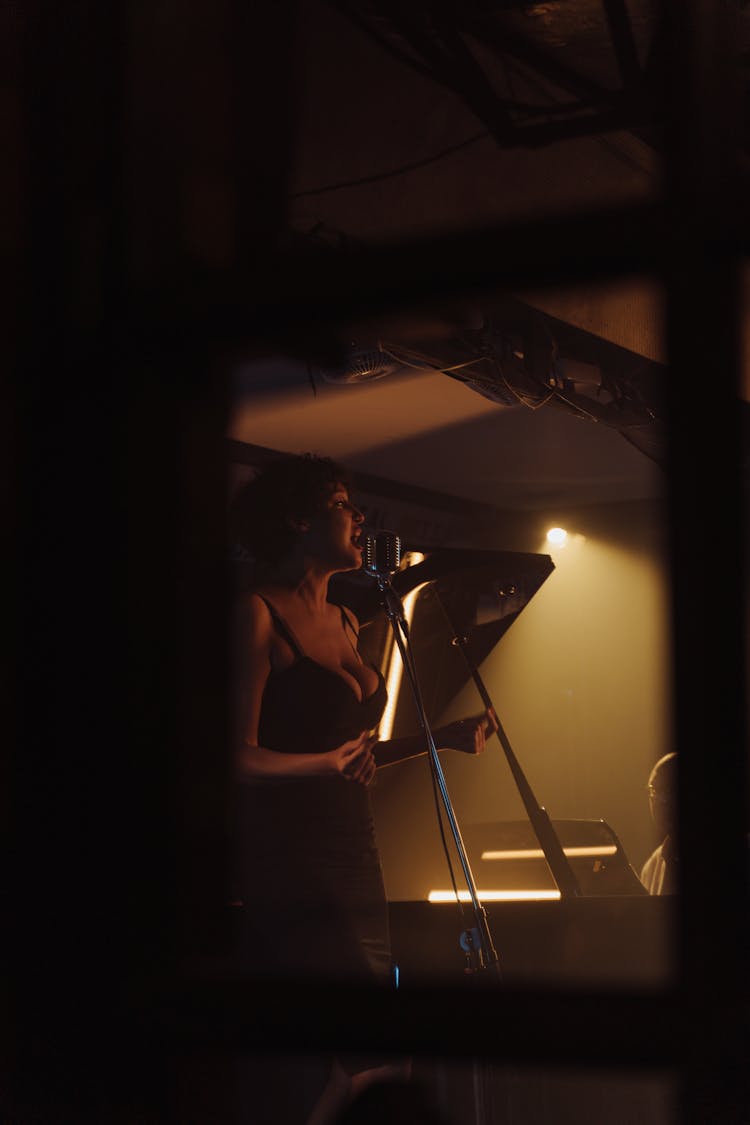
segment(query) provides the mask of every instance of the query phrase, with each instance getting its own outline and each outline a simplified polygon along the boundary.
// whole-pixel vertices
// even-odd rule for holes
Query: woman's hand
[[[478,755],[484,751],[487,738],[497,730],[497,725],[489,709],[479,715],[456,721],[438,729],[435,733],[435,742],[438,749],[452,749],[466,754]]]
[[[330,752],[331,761],[336,772],[347,779],[366,786],[370,784],[376,772],[374,749],[378,741],[377,737],[371,736],[367,731],[363,731],[357,739],[349,740]]]

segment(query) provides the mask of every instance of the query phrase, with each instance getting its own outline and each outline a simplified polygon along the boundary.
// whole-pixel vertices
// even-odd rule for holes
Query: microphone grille
[[[362,556],[363,562],[363,569],[371,573],[375,573],[376,549],[376,544],[375,535],[369,533],[364,535],[362,540],[363,544]]]
[[[363,556],[363,568],[374,575],[389,576],[397,571],[400,565],[402,554],[401,539],[396,533],[389,531],[381,531],[374,534],[367,534],[364,539]]]
[[[401,538],[393,532],[381,532],[377,538],[377,550],[376,554],[378,569],[381,573],[391,574],[398,570],[401,562]]]

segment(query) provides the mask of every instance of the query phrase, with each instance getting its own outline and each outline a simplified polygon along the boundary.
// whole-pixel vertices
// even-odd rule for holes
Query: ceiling
[[[485,504],[521,510],[541,508],[551,503],[588,504],[662,496],[665,478],[660,467],[614,430],[549,410],[531,411],[523,407],[498,407],[467,387],[440,374],[398,373],[368,384],[339,386],[321,383],[314,394],[306,368],[288,361],[278,360],[239,369],[230,437],[241,442],[289,452],[317,451],[342,460],[355,470]],[[278,387],[258,390],[271,372],[278,377]]]
[[[647,204],[660,198],[664,124],[658,107],[664,33],[659,6],[639,0],[575,0],[392,4],[373,0],[308,0],[299,5],[293,51],[294,142],[289,154],[286,244],[346,251],[352,247],[381,246],[600,208]],[[374,314],[354,323],[332,317],[330,363],[277,347],[237,366],[230,437],[249,444],[290,451],[315,449],[346,460],[353,468],[472,500],[527,510],[563,500],[570,504],[606,503],[663,495],[663,400],[667,370],[663,326],[664,292],[652,277],[628,277],[607,282],[529,288]],[[743,410],[750,399],[750,332],[744,333]],[[750,19],[738,16],[739,59],[750,43]]]

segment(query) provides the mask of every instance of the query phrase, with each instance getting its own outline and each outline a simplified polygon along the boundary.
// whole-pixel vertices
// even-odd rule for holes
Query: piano
[[[551,820],[538,803],[501,726],[499,735],[529,817],[523,820],[461,824],[461,832],[499,969],[498,1018],[502,1018],[502,987],[658,990],[669,987],[676,971],[677,920],[674,899],[648,896],[612,827],[601,819]],[[416,1073],[433,1097],[438,1113],[451,1125],[602,1125],[674,1125],[677,1093],[670,1074],[604,1073],[537,1068],[519,1073],[507,1067],[449,1060],[417,1060]],[[476,670],[555,567],[548,556],[454,549],[433,551],[423,562],[395,574],[391,583],[400,596],[420,587],[410,634],[417,666],[430,666],[432,648],[440,652],[440,699],[425,693],[424,705],[430,725],[473,674],[481,693],[483,686]],[[456,871],[456,889],[450,885],[442,856],[437,856],[435,871],[427,874],[419,895],[389,901],[393,950],[400,988],[467,981],[488,970],[477,966],[477,949],[482,940],[475,927],[475,913],[459,866]],[[377,651],[387,632],[366,582],[359,575],[347,593]],[[413,729],[418,711],[408,692],[402,692],[394,735]],[[606,1011],[599,1026],[592,1028],[592,1035],[606,1035]],[[467,1029],[467,1034],[488,1034],[492,1029]]]

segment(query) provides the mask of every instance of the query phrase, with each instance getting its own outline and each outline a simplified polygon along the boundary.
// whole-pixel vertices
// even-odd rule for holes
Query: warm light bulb
[[[565,545],[568,537],[568,533],[564,528],[558,527],[554,527],[549,529],[546,536],[548,543],[554,546],[561,547]]]

